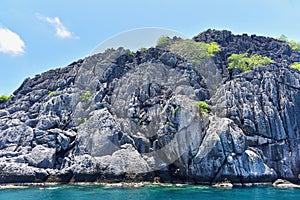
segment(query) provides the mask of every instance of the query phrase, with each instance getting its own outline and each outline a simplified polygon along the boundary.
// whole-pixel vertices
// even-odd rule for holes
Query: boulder
[[[281,179],[277,179],[273,184],[274,187],[283,188],[300,188],[300,185],[297,185],[290,182],[286,180]]]
[[[54,167],[55,163],[55,153],[56,153],[55,149],[51,148],[48,148],[41,145],[37,145],[37,146],[33,148],[31,152],[26,157],[26,159],[29,165],[32,166],[39,168],[43,168],[45,169],[50,168],[50,169]]]

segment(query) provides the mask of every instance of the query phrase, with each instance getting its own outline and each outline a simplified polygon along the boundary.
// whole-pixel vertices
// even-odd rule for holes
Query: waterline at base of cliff
[[[223,189],[206,186],[167,186],[163,187],[161,186],[151,185],[135,188],[125,188],[91,185],[87,186],[77,185],[59,185],[57,186],[33,187],[18,189],[1,189],[0,196],[1,199],[12,200],[16,199],[47,200],[61,200],[84,199],[113,199],[117,200],[122,199],[130,199],[134,200],[143,199],[147,200],[172,199],[182,200],[185,199],[195,199],[212,200],[216,199],[221,200],[221,199],[258,200],[270,199],[275,200],[283,199],[289,200],[300,199],[300,190],[290,189],[278,189],[270,187],[241,188],[231,189]]]

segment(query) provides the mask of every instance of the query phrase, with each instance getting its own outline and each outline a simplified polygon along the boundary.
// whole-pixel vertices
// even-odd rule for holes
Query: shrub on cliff
[[[228,69],[232,69],[236,68],[240,69],[245,72],[253,70],[254,67],[258,66],[262,66],[269,65],[269,64],[274,61],[265,56],[260,56],[262,55],[255,54],[250,57],[248,57],[248,53],[245,53],[241,54],[232,54],[228,59],[229,64]]]
[[[79,125],[86,122],[87,120],[87,118],[82,118],[80,117],[76,120],[78,120],[78,123]]]
[[[149,48],[143,47],[142,47],[138,50],[143,51],[145,51]]]
[[[300,44],[295,41],[292,40],[288,43],[293,51],[297,51],[300,52]]]
[[[202,44],[206,49],[206,50],[209,55],[210,56],[214,56],[215,54],[216,53],[222,50],[220,49],[219,45],[215,42],[212,42],[208,44],[206,43],[202,43]]]
[[[209,43],[198,42],[189,39],[185,40],[182,40],[175,43],[170,46],[170,51],[181,56],[188,59],[194,63],[199,64],[201,63],[203,59],[207,57],[214,56],[216,52],[220,52],[220,48],[219,45],[215,42]]]
[[[277,38],[275,39],[277,39],[284,42],[288,42],[288,37],[282,34],[283,35],[281,35]]]
[[[282,34],[281,36],[277,38],[279,40],[285,42],[287,42],[293,51],[297,51],[300,52],[300,43],[297,43],[297,42],[293,40],[289,40],[288,37]]]
[[[291,65],[290,67],[298,70],[299,72],[300,70],[300,63],[297,62],[292,64]]]
[[[209,113],[211,106],[204,101],[197,101],[196,104],[198,107],[199,108],[199,112],[201,115],[205,113]]]
[[[80,96],[80,100],[84,102],[87,102],[91,100],[92,96],[91,92],[89,90],[87,91],[82,95]]]
[[[52,96],[56,94],[56,92],[54,91],[52,91],[48,93],[48,96]]]
[[[274,61],[266,56],[262,56],[257,54],[255,54],[251,56],[248,61],[249,67],[252,68],[258,66],[263,66],[268,65],[273,62],[274,62]]]
[[[232,69],[237,68],[241,69],[243,71],[250,71],[250,70],[247,64],[247,59],[248,59],[247,57],[248,53],[243,53],[245,54],[233,54],[229,57],[228,58],[229,65],[228,69]]]
[[[157,42],[157,45],[161,45],[166,43],[171,40],[171,38],[167,36],[164,36],[164,35],[160,37]]]
[[[11,94],[10,96],[4,95],[0,95],[0,103],[7,101],[12,98]]]

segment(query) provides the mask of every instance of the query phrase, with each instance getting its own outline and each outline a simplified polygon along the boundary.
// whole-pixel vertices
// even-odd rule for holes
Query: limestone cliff
[[[222,49],[215,56],[205,59],[199,65],[171,52],[165,47],[152,48],[133,54],[121,48],[94,55],[73,63],[64,68],[49,71],[25,80],[9,101],[0,103],[0,183],[17,182],[38,182],[51,181],[68,182],[91,181],[107,182],[130,181],[151,181],[212,184],[216,182],[227,180],[236,183],[248,183],[273,182],[278,177],[299,183],[300,165],[300,89],[300,72],[289,67],[292,62],[300,62],[300,53],[292,51],[289,45],[276,39],[259,36],[235,35],[228,31],[208,30],[193,38],[194,41],[209,42],[217,42]],[[227,59],[232,53],[246,53],[267,56],[276,62],[266,66],[260,66],[249,72],[242,73],[238,70],[228,70]],[[200,113],[195,101],[205,101],[212,106],[210,113]]]

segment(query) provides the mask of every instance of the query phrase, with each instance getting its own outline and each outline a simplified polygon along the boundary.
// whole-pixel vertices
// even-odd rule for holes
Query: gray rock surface
[[[300,167],[300,144],[299,139],[300,109],[300,75],[297,70],[289,68],[287,64],[300,60],[300,54],[291,50],[288,45],[275,39],[258,36],[236,36],[227,31],[209,30],[196,36],[193,40],[206,42],[217,41],[221,47],[221,51],[214,57],[205,59],[198,65],[189,62],[185,59],[164,49],[152,48],[132,54],[121,48],[117,50],[108,49],[104,54],[97,54],[75,62],[64,68],[52,70],[25,80],[9,101],[0,103],[0,183],[17,182],[80,182],[85,181],[94,182],[145,181],[161,180],[161,182],[214,184],[228,181],[233,184],[244,184],[266,182],[273,182],[279,178],[286,179],[293,182],[299,182]],[[277,62],[267,66],[256,67],[253,71],[246,73],[227,71],[227,57],[234,53],[256,53],[269,56]],[[201,113],[195,102],[204,101],[212,105],[210,113]],[[282,64],[282,59],[286,59],[288,63]]]
[[[282,188],[300,188],[300,185],[297,185],[290,182],[286,180],[278,179],[273,183],[274,188],[275,187]]]
[[[247,142],[249,146],[260,151],[267,165],[274,169],[280,177],[283,177],[296,180],[299,173],[299,148],[299,136],[298,127],[300,123],[299,118],[298,103],[299,89],[299,73],[290,68],[281,68],[275,65],[268,67],[260,67],[256,68],[250,73],[241,75],[237,78],[224,84],[218,91],[218,93],[212,99],[215,105],[212,110],[220,116],[232,119],[244,132],[247,137]]]
[[[41,145],[36,145],[32,150],[25,158],[29,166],[32,166],[40,168],[53,168],[55,163],[55,149],[51,148],[47,148]]]

